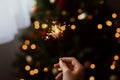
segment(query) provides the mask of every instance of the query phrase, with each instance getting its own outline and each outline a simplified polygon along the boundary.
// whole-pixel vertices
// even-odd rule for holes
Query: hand
[[[73,57],[64,57],[59,59],[59,63],[55,64],[54,65],[55,68],[61,68],[62,70],[62,72],[61,72],[57,75],[55,79],[58,80],[62,80],[60,79],[65,80],[84,80],[84,67],[80,64],[78,60],[77,60]]]

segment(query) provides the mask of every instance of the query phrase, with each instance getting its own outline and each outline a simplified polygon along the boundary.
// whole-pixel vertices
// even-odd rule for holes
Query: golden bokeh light
[[[92,15],[88,15],[88,19],[92,19],[94,17]]]
[[[120,33],[115,33],[115,37],[118,38],[120,37]]]
[[[73,16],[71,19],[70,17],[70,22],[74,22],[75,20],[75,18]]]
[[[116,31],[118,33],[120,33],[120,28],[117,28]]]
[[[29,71],[31,67],[28,65],[26,65],[25,68],[26,71]]]
[[[44,25],[43,23],[41,27],[43,28],[41,29],[45,29],[49,26],[48,25],[44,23]]]
[[[40,24],[39,21],[35,21],[34,24],[35,26]]]
[[[55,3],[55,0],[50,0],[50,3]]]
[[[114,60],[119,60],[119,55],[115,55],[114,58]]]
[[[58,71],[62,71],[62,69],[60,68],[58,68]]]
[[[67,13],[64,9],[61,13],[62,15],[66,15]]]
[[[104,0],[100,0],[99,3],[99,4],[103,4],[104,2]]]
[[[75,25],[71,25],[71,29],[74,30],[76,29],[76,26]]]
[[[112,16],[112,18],[117,18],[117,14],[115,13],[113,13]]]
[[[106,22],[107,27],[108,26],[112,26],[112,21],[108,20]]]
[[[50,71],[49,70],[46,66],[43,71],[46,72]]]
[[[65,26],[61,26],[60,29],[63,31],[65,31],[66,27]]]
[[[83,11],[81,8],[77,10],[78,13],[82,13]]]
[[[86,18],[86,13],[80,13],[82,14],[78,15],[78,20],[82,20]]]
[[[103,25],[102,24],[98,24],[97,27],[98,29],[102,29],[103,27]]]
[[[116,66],[112,64],[110,67],[111,70],[113,70],[117,67]]]
[[[35,25],[34,27],[35,29],[39,29],[40,27],[40,25]]]
[[[30,70],[29,74],[32,76],[35,74],[34,71],[35,70]]]
[[[38,74],[39,70],[38,69],[34,69],[34,74]]]
[[[27,62],[31,62],[32,61],[32,57],[28,55],[26,55],[26,60]]]
[[[95,64],[91,64],[90,67],[91,69],[95,69]]]
[[[27,45],[31,44],[30,43],[30,40],[25,40],[24,44],[25,43]]]
[[[36,49],[36,45],[35,44],[31,44],[31,49],[34,49],[32,50]]]
[[[22,48],[23,50],[27,50],[28,46],[24,44],[23,43]]]
[[[19,79],[22,80],[26,80],[23,78]]]
[[[90,76],[89,79],[90,80],[95,80],[95,77],[94,76]]]

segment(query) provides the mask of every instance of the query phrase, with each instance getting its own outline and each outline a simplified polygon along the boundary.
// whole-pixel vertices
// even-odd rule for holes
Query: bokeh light
[[[31,44],[30,43],[30,40],[25,40],[24,44],[25,43],[27,45]]]
[[[77,10],[78,13],[82,13],[83,11],[81,8]]]
[[[29,74],[32,76],[35,74],[34,71],[35,70],[30,70]]]
[[[113,70],[117,67],[116,66],[112,64],[110,67],[111,70]]]
[[[34,74],[38,74],[39,70],[38,69],[34,69]]]
[[[107,26],[112,26],[112,22],[109,20],[107,20],[106,23]]]
[[[26,71],[29,71],[31,67],[28,65],[26,65],[25,68]]]
[[[119,60],[119,56],[117,55],[115,55],[114,58],[114,60]]]
[[[50,3],[55,3],[55,0],[50,0]]]
[[[102,24],[98,24],[97,27],[98,29],[102,29],[103,27],[103,25]]]
[[[112,18],[117,18],[117,14],[115,13],[113,13],[112,16]]]
[[[44,69],[44,72],[48,72],[49,70],[46,66]]]
[[[71,29],[74,30],[76,29],[76,26],[75,25],[71,25]]]
[[[78,15],[78,20],[82,20],[86,18],[86,13],[80,13],[82,14]]]
[[[42,29],[46,29],[48,26],[48,25],[44,23],[44,24],[41,25]]]
[[[27,50],[28,46],[24,44],[23,43],[22,48],[23,50]]]
[[[120,34],[119,33],[115,33],[115,37],[118,38],[120,37]]]
[[[117,28],[116,31],[118,33],[120,33],[120,28]]]
[[[35,44],[31,44],[31,49],[34,49],[32,50],[36,49],[36,45]]]
[[[94,76],[90,76],[89,79],[90,80],[95,80],[95,77]]]
[[[95,64],[91,64],[90,67],[91,69],[95,69]]]

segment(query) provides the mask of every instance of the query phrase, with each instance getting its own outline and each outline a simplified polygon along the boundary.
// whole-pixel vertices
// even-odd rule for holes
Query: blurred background
[[[40,80],[38,79],[45,80],[54,80],[55,75],[61,70],[53,68],[53,64],[57,62],[59,57],[67,56],[71,56],[75,57],[85,66],[86,70],[86,80],[119,80],[120,70],[120,62],[119,58],[120,54],[120,11],[120,1],[118,0],[91,0],[93,1],[82,0],[78,1],[78,0],[36,0],[30,2],[26,0],[26,3],[29,3],[31,5],[29,10],[24,8],[19,9],[22,10],[28,10],[29,14],[30,17],[25,17],[29,15],[23,14],[25,18],[25,19],[23,17],[23,20],[27,19],[30,19],[22,22],[22,18],[17,17],[22,15],[22,11],[17,16],[15,20],[17,24],[16,26],[25,26],[24,28],[20,29],[15,34],[13,39],[9,41],[4,42],[4,39],[6,40],[6,38],[3,39],[1,37],[0,43],[3,42],[0,46],[0,80]],[[4,25],[6,22],[4,22],[4,24],[0,25],[0,29],[1,35],[5,34],[6,33],[2,33],[2,31],[7,33],[7,31],[3,31]],[[0,17],[0,24],[2,24],[2,19],[2,15]],[[21,6],[26,5],[21,2],[20,3],[22,4],[18,4]],[[8,3],[2,1],[0,4],[5,3],[3,4],[7,4]],[[4,26],[8,26],[8,28],[11,28],[9,24]],[[8,13],[3,15],[8,17]],[[0,8],[1,12],[0,13],[2,14],[2,8]],[[4,6],[0,6],[4,8],[3,9],[7,7]],[[11,33],[13,31],[9,31],[11,32],[5,35],[7,35]],[[14,9],[12,5],[11,10]],[[7,1],[11,3],[10,0]],[[19,23],[20,21],[21,18],[21,23]]]

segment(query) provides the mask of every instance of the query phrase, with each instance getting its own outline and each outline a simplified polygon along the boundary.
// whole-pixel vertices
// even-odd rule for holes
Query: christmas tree
[[[116,80],[117,80],[119,73],[120,75],[120,70],[119,66],[120,66],[119,60],[120,36],[120,30],[119,26],[118,21],[119,16],[117,11],[113,9],[111,9],[107,6],[107,2],[103,0],[94,0],[90,1],[86,0],[35,0],[35,4],[33,8],[33,11],[31,19],[32,24],[31,25],[28,29],[26,29],[21,37],[22,44],[21,45],[21,50],[17,55],[16,62],[15,60],[14,66],[16,70],[17,74],[17,79],[24,80],[54,80],[54,78],[60,70],[60,69],[53,68],[53,64],[58,62],[59,57],[74,57],[76,58],[85,66],[86,70],[86,80],[104,80],[108,79],[113,80],[112,78],[116,78]]]

